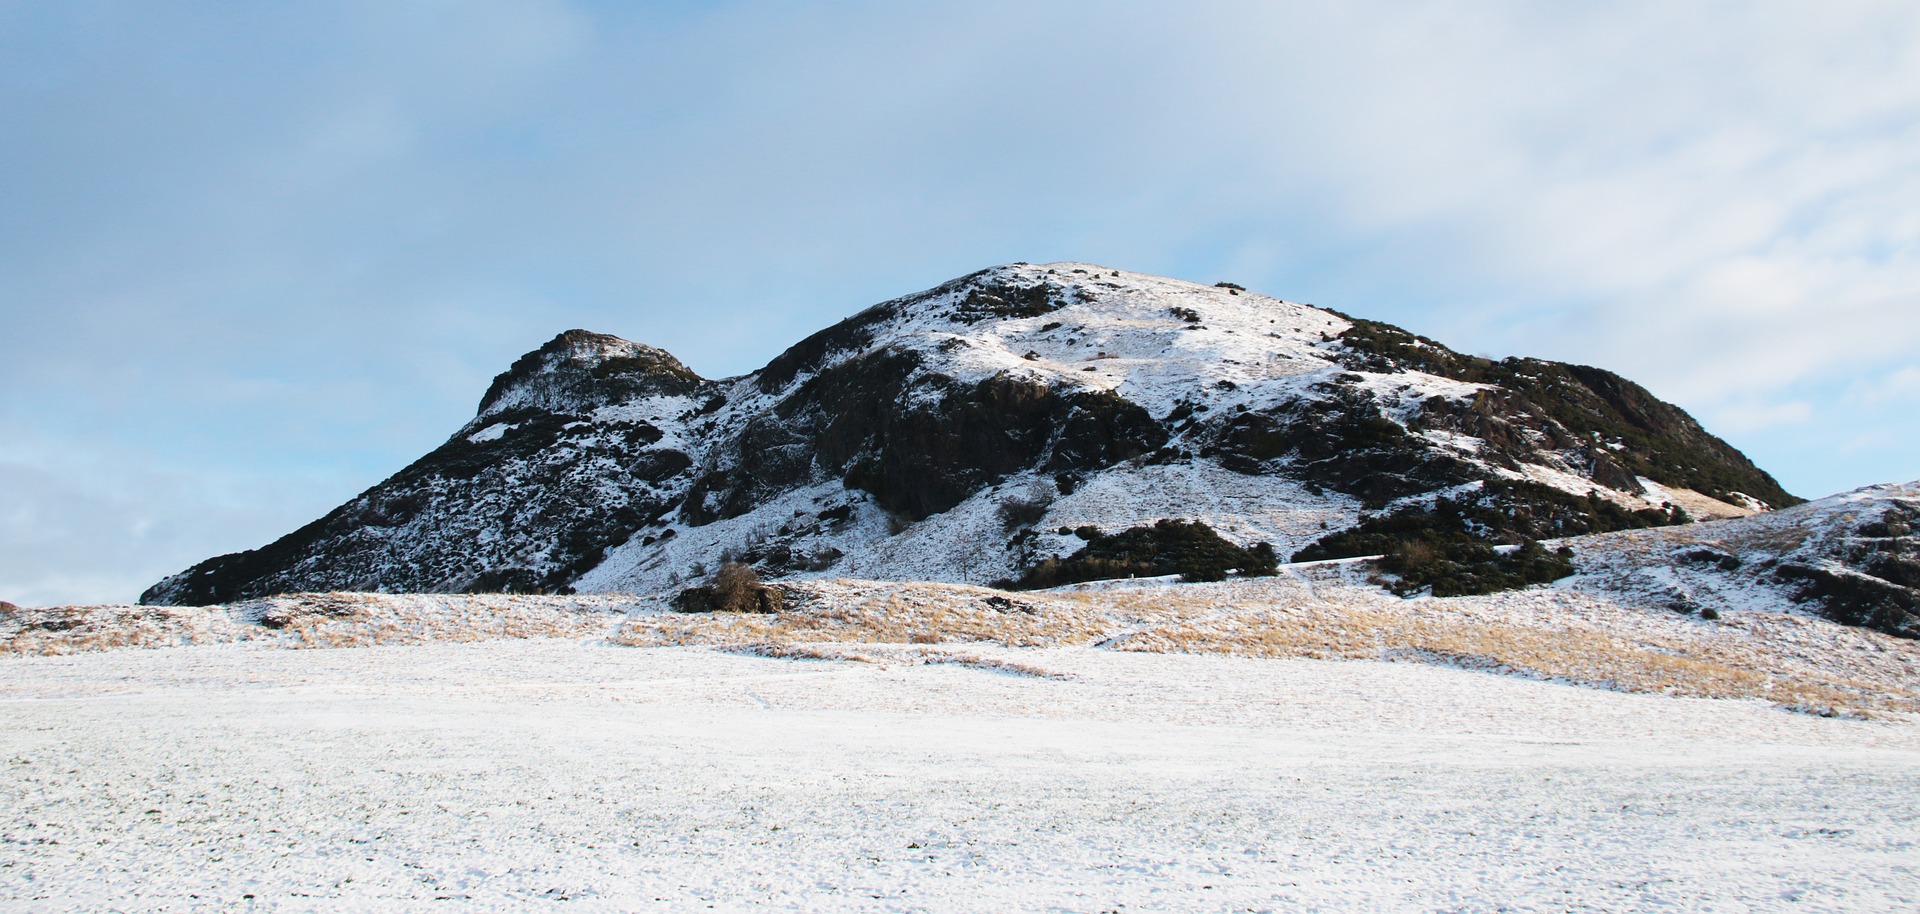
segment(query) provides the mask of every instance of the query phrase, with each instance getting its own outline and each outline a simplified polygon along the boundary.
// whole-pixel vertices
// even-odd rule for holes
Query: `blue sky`
[[[1394,322],[1473,353],[1550,357],[1613,368],[1680,404],[1805,497],[1920,474],[1920,8],[1910,3],[742,3],[396,2],[287,4],[0,1],[0,598],[29,603],[128,600],[156,578],[209,555],[257,546],[313,518],[424,453],[469,417],[492,374],[562,329],[584,327],[666,347],[708,377],[751,371],[793,340],[859,308],[996,262],[1074,259],[1252,289]]]

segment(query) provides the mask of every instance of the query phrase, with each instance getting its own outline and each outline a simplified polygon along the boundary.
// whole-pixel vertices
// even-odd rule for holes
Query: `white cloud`
[[[1910,364],[1879,376],[1859,379],[1850,384],[1846,392],[1846,398],[1855,403],[1869,407],[1907,406],[1920,403],[1920,365]]]

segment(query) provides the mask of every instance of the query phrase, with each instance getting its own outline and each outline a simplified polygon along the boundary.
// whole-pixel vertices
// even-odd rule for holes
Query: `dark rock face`
[[[841,322],[809,336],[777,356],[756,375],[755,384],[764,393],[777,393],[793,382],[801,372],[825,364],[830,356],[839,353],[857,353],[873,343],[874,328],[897,316],[905,305],[891,302],[875,306]]]
[[[1621,493],[1641,492],[1640,477],[1731,499],[1738,492],[1778,506],[1797,501],[1730,447],[1639,387],[1600,370],[1529,360],[1476,360],[1386,325],[1357,320],[1334,336],[1334,315],[1226,287],[1169,287],[1170,281],[1093,269],[1013,266],[986,270],[863,311],[794,345],[751,376],[707,382],[664,351],[588,331],[567,331],[520,359],[492,382],[476,417],[439,448],[322,518],[262,548],[211,559],[153,586],[143,603],[213,603],[293,591],[566,591],[614,551],[636,564],[701,538],[710,553],[678,558],[689,569],[739,560],[770,576],[822,571],[856,559],[873,544],[853,532],[936,519],[993,491],[1003,510],[991,533],[1009,564],[977,581],[1021,572],[1049,556],[1034,551],[1051,501],[1094,479],[1122,489],[1144,467],[1222,468],[1383,512],[1341,540],[1337,528],[1315,548],[1332,555],[1410,523],[1488,542],[1507,537],[1539,538],[1679,519],[1638,517],[1605,501],[1540,485],[1508,483],[1501,472],[1541,467]],[[1284,360],[1270,375],[1226,380],[1185,341],[1216,340],[1222,358]],[[1459,508],[1437,522],[1415,516],[1443,503]],[[1146,515],[1117,528],[1161,529]],[[824,493],[803,504],[781,502],[802,491]],[[1047,497],[1014,504],[1037,485]],[[1439,388],[1446,396],[1397,393]],[[777,502],[785,516],[762,517]]]
[[[776,492],[834,477],[871,494],[880,507],[915,520],[948,510],[976,492],[1022,470],[1058,472],[1101,468],[1152,451],[1166,441],[1165,429],[1140,407],[1110,393],[1061,388],[1001,374],[970,384],[925,368],[915,352],[885,348],[820,370],[716,450],[715,467],[697,481],[682,510],[682,517],[695,527],[747,512]]]
[[[1323,398],[1290,403],[1269,411],[1244,413],[1226,420],[1213,435],[1213,445],[1201,455],[1216,457],[1223,467],[1250,474],[1279,472],[1357,497],[1367,506],[1376,508],[1402,497],[1464,483],[1482,477],[1483,471],[1410,435],[1406,429],[1384,417],[1379,406],[1365,391],[1329,384],[1322,387]]]
[[[1511,463],[1538,449],[1573,452],[1569,456],[1586,461],[1597,483],[1628,491],[1636,490],[1635,475],[1734,502],[1739,492],[1777,508],[1801,503],[1736,449],[1707,432],[1685,412],[1659,400],[1633,382],[1597,368],[1531,359],[1488,360],[1456,353],[1435,342],[1377,322],[1355,319],[1353,327],[1339,336],[1342,362],[1357,370],[1386,371],[1417,370],[1468,382],[1497,385],[1501,390],[1477,401],[1465,412],[1437,403],[1413,425],[1455,431],[1487,441],[1493,451]]]
[[[1841,624],[1870,628],[1905,638],[1920,638],[1920,603],[1913,588],[1899,585],[1878,576],[1861,572],[1840,571],[1794,563],[1783,563],[1775,570],[1776,578],[1797,586],[1799,599],[1818,606],[1822,615]]]
[[[881,506],[916,520],[947,510],[981,489],[1024,469],[1052,472],[1102,468],[1152,450],[1165,441],[1165,431],[1140,407],[1112,394],[1059,388],[1000,374],[972,386],[938,376],[921,380],[932,397],[917,397],[917,404],[900,410],[887,405],[905,399],[903,390],[862,402],[849,390],[828,393],[803,413],[817,419],[819,452],[829,472],[843,473],[849,486],[870,492]],[[857,404],[852,410],[833,404]]]

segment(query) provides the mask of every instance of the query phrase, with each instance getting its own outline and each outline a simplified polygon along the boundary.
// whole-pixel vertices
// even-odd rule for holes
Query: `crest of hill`
[[[543,346],[518,358],[508,370],[495,377],[477,409],[480,418],[514,409],[537,409],[549,411],[576,411],[589,406],[606,405],[658,394],[686,395],[706,384],[705,380],[665,350],[586,330],[575,329],[561,333]]]
[[[1044,561],[1065,561],[1101,538],[1166,521],[1204,525],[1240,550],[1266,543],[1283,557],[1382,518],[1433,514],[1441,502],[1476,505],[1452,521],[1466,537],[1562,536],[1748,512],[1797,502],[1743,455],[1631,382],[1597,369],[1533,360],[1477,360],[1392,327],[1222,284],[1210,286],[1079,263],[998,266],[868,308],[799,342],[748,376],[706,381],[661,349],[573,330],[519,359],[492,384],[476,417],[433,452],[314,523],[260,549],[211,559],[155,585],[142,601],[211,603],[294,591],[661,591],[700,581],[727,560],[745,561],[769,579],[834,576],[978,583],[1019,578]],[[1480,516],[1514,518],[1511,530],[1474,526]]]

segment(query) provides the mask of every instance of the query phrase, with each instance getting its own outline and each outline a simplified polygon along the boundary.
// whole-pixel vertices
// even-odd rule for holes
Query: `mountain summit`
[[[999,266],[869,308],[796,344],[753,374],[706,380],[660,349],[578,329],[518,359],[487,391],[476,417],[431,453],[321,518],[262,548],[210,559],[154,585],[143,603],[213,603],[291,591],[661,591],[701,580],[724,561],[746,561],[768,577],[820,576],[1044,584],[1061,568],[1130,568],[1122,554],[1141,537],[1191,535],[1249,555],[1348,555],[1418,530],[1500,544],[1741,514],[1799,503],[1736,450],[1634,383],[1600,369],[1529,359],[1481,360],[1386,325],[1221,284],[1209,286],[1080,263]]]

